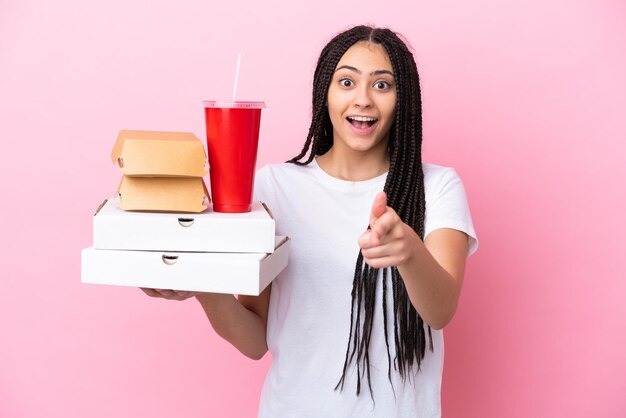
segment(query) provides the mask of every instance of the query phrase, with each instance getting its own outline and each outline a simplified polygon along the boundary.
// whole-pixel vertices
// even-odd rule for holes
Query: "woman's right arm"
[[[268,313],[271,286],[269,286],[258,296],[246,296],[240,295],[238,300],[233,295],[212,293],[200,293],[195,296],[205,311],[206,315],[217,334],[229,342],[242,353],[252,359],[261,359],[268,350],[266,340],[267,313]]]
[[[258,296],[239,296],[239,300],[230,294],[206,293],[160,289],[141,288],[145,293],[152,297],[181,301],[195,296],[203,308],[208,319],[216,332],[246,356],[253,359],[260,359],[267,352],[266,333],[267,316],[271,289],[271,284]]]

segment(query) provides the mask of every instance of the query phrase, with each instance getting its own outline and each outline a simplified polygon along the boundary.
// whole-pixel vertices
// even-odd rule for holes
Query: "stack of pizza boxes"
[[[253,202],[251,212],[234,214],[213,212],[204,178],[207,160],[202,142],[193,133],[121,130],[110,157],[123,174],[116,196],[106,200],[99,206],[93,218],[94,238],[93,246],[82,250],[81,281],[87,283],[236,294],[257,295],[287,266],[289,238],[275,236],[275,222],[269,209],[264,202]]]

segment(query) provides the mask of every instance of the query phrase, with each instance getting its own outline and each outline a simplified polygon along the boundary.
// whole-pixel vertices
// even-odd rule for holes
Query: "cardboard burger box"
[[[234,214],[213,212],[210,207],[206,212],[196,214],[180,213],[129,212],[118,208],[119,198],[112,198],[105,201],[97,210],[93,219],[94,240],[93,245],[94,249],[171,251],[238,253],[273,253],[275,246],[275,222],[269,208],[263,202],[253,202],[251,212]]]
[[[111,159],[124,175],[118,189],[119,205],[123,210],[148,211],[181,212],[199,213],[207,209],[210,197],[202,176],[206,175],[207,158],[203,143],[193,133],[132,130],[121,130],[111,153]]]
[[[87,283],[208,292],[258,296],[280,272],[286,267],[288,262],[289,237],[276,237],[276,246],[272,254],[254,253],[215,253],[106,250],[87,248],[82,251],[81,272],[81,282]]]
[[[112,163],[117,164],[123,174],[127,176],[154,177],[201,177],[207,174],[206,165],[207,159],[203,144],[193,133],[183,132],[171,132],[136,130],[121,130],[111,154]]]
[[[122,209],[128,211],[180,212],[197,213],[205,211],[208,207],[210,200],[208,191],[202,178],[150,177],[132,177],[124,176],[118,188],[118,206]]]

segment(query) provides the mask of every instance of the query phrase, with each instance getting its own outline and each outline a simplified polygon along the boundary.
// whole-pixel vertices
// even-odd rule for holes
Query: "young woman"
[[[251,297],[144,289],[148,295],[180,300],[196,295],[216,332],[249,357],[259,359],[269,350],[273,359],[262,392],[259,417],[440,417],[440,392],[443,363],[443,327],[453,318],[461,289],[466,257],[478,248],[462,182],[453,169],[421,162],[422,129],[419,79],[413,56],[401,39],[390,30],[358,26],[337,35],[323,49],[314,74],[312,123],[302,152],[287,163],[267,166],[256,174],[255,199],[265,201],[275,214],[277,234],[291,236],[290,266],[258,297]]]

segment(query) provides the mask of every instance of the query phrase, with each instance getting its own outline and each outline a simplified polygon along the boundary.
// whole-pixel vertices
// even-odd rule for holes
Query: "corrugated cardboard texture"
[[[207,174],[205,167],[207,159],[203,144],[194,134],[182,132],[170,132],[127,130],[121,130],[111,154],[112,163],[117,164],[123,174],[130,176],[159,177],[173,176],[178,177],[201,177]]]
[[[120,208],[126,210],[168,212],[185,212],[198,213],[207,209],[207,205],[210,201],[208,192],[202,177],[192,178],[160,177],[132,177],[124,176],[118,190],[120,198]]]

